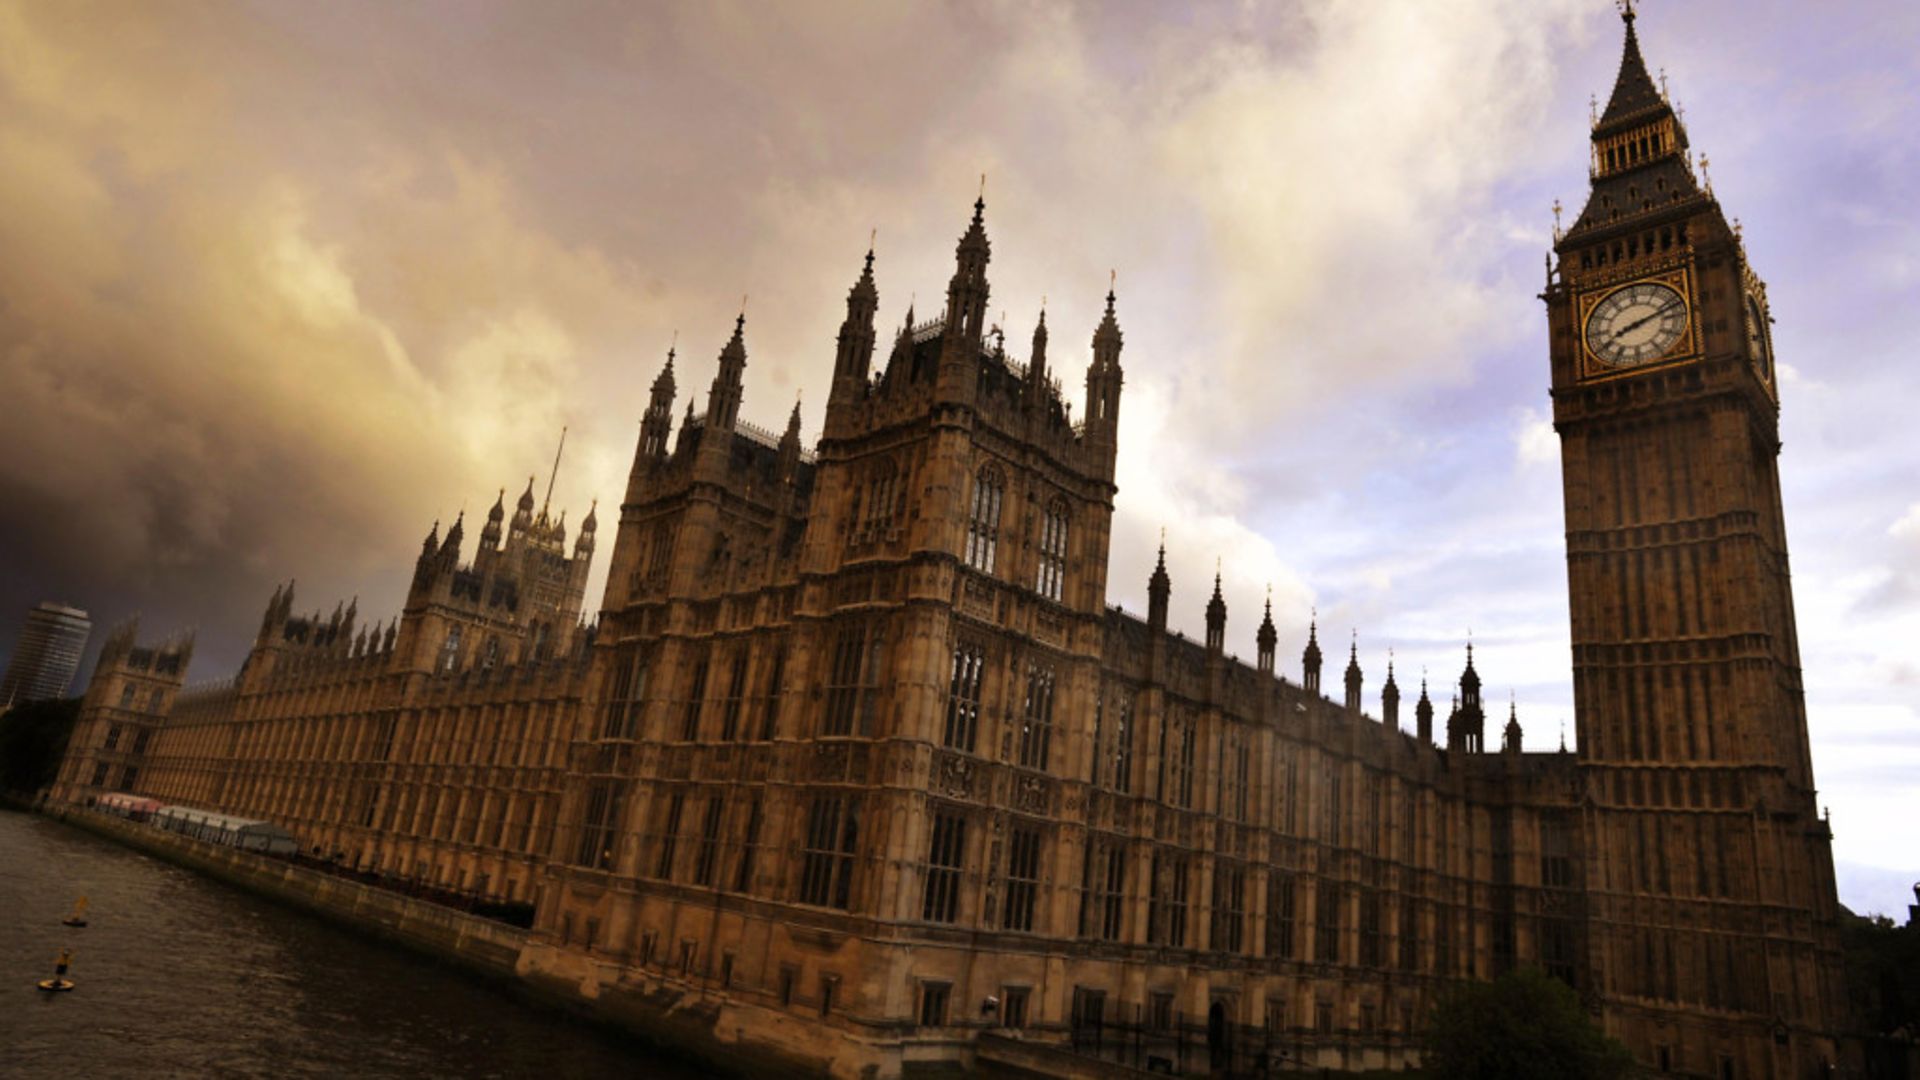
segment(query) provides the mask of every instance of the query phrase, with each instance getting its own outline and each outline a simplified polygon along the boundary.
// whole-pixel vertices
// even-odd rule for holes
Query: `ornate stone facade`
[[[1297,684],[1278,676],[1270,611],[1256,632],[1253,667],[1226,656],[1228,608],[1216,578],[1202,643],[1167,631],[1173,583],[1157,566],[1145,620],[1105,603],[1123,348],[1114,295],[1093,335],[1079,420],[1060,394],[1043,315],[1023,363],[985,319],[990,251],[981,203],[961,240],[943,317],[905,324],[880,348],[872,254],[848,296],[822,439],[803,450],[797,409],[780,436],[742,421],[745,317],[721,352],[704,416],[690,404],[676,434],[672,353],[645,409],[597,628],[576,623],[593,518],[570,561],[527,494],[501,551],[499,505],[474,564],[458,567],[460,526],[427,542],[399,624],[356,636],[352,618],[293,620],[289,585],[235,683],[146,705],[137,760],[110,737],[120,682],[153,681],[122,649],[101,667],[58,794],[77,801],[108,787],[273,818],[343,862],[535,907],[536,942],[522,967],[595,995],[627,994],[723,1043],[755,1044],[839,1076],[898,1076],[928,1062],[971,1063],[988,1029],[1114,1057],[1110,1028],[1147,1043],[1186,1021],[1204,1032],[1205,1066],[1395,1067],[1418,1059],[1416,1032],[1436,987],[1532,963],[1569,982],[1643,1061],[1698,1076],[1803,1077],[1834,1059],[1841,1004],[1827,832],[1815,815],[1773,460],[1778,448],[1762,294],[1718,209],[1678,153],[1685,135],[1647,79],[1630,26],[1619,90],[1595,131],[1595,202],[1562,240],[1547,292],[1556,416],[1564,440],[1579,753],[1523,753],[1511,711],[1497,753],[1485,753],[1485,712],[1470,647],[1441,748],[1424,683],[1407,733],[1390,666],[1378,722],[1362,712],[1363,676],[1352,649],[1341,704],[1322,696],[1316,633]],[[1641,357],[1638,328],[1670,321],[1606,297],[1651,275],[1685,286],[1690,321],[1664,351]]]

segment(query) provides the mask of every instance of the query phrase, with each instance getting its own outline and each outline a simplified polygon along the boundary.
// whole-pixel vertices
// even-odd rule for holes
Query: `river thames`
[[[683,1080],[705,1074],[599,1031],[521,1003],[489,985],[64,825],[18,812],[0,811],[0,1077],[482,1077],[486,1078],[637,1077]],[[33,984],[53,974],[54,957],[64,945],[73,949],[73,993],[41,994]],[[89,927],[75,930],[60,924],[79,894],[89,898]]]

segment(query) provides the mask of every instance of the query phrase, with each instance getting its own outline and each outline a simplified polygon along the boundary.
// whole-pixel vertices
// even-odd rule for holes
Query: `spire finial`
[[[1636,18],[1636,13],[1634,7],[1634,0],[1616,0],[1624,22],[1630,27]]]
[[[676,328],[672,333],[667,361],[667,365],[670,369],[677,352],[677,342],[678,332]]]

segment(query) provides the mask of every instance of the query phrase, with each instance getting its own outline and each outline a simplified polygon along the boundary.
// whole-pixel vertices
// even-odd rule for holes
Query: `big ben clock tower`
[[[1555,424],[1562,446],[1578,750],[1584,773],[1592,989],[1610,1029],[1647,1065],[1700,1076],[1808,1077],[1833,1060],[1842,1004],[1829,834],[1816,809],[1779,484],[1778,390],[1766,290],[1691,154],[1682,120],[1648,74],[1627,4],[1624,53],[1614,89],[1592,128],[1591,189],[1583,211],[1556,243],[1557,266],[1546,290]]]

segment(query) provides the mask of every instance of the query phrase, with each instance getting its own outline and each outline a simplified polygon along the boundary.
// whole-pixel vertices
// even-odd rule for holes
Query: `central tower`
[[[1836,910],[1827,828],[1816,812],[1778,476],[1778,403],[1766,290],[1691,154],[1682,120],[1646,71],[1629,6],[1617,84],[1592,129],[1591,191],[1577,222],[1556,241],[1557,271],[1546,289],[1555,427],[1561,436],[1578,748],[1586,779],[1585,831],[1597,877],[1589,883],[1592,961],[1610,1028],[1647,1064],[1714,1076],[1799,1076],[1831,1057],[1841,995],[1833,930]]]

